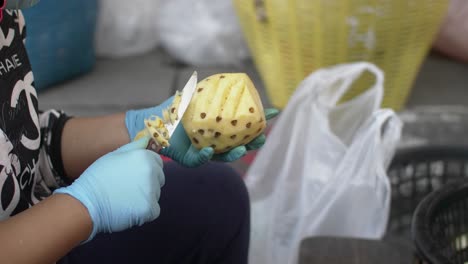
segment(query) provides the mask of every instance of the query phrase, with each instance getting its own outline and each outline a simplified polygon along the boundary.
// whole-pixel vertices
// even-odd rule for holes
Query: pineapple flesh
[[[250,78],[244,73],[224,73],[210,76],[198,83],[196,91],[182,119],[185,130],[193,145],[198,148],[207,147],[212,147],[216,153],[222,153],[228,151],[237,146],[246,144],[263,132],[266,126],[266,121],[264,117],[264,109],[259,95]]]

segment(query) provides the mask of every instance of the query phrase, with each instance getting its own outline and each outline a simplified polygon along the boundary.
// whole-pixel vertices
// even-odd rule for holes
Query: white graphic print
[[[15,32],[13,28],[12,30],[11,27],[8,31],[7,35],[5,37],[3,30],[0,29],[0,49],[1,51],[3,47],[10,47],[10,46],[13,41],[15,36]]]
[[[38,136],[34,139],[31,139],[22,134],[21,143],[27,148],[31,150],[37,150],[40,145],[40,130],[38,116],[34,107],[32,97],[37,98],[37,95],[35,89],[32,85],[33,81],[33,74],[31,71],[24,77],[24,81],[20,79],[16,84],[13,90],[11,98],[11,107],[16,108],[21,92],[25,91],[29,109],[30,115],[33,122],[36,127]]]
[[[12,144],[5,133],[0,129],[0,165],[1,169],[0,174],[0,192],[6,192],[6,194],[10,194],[10,197],[4,197],[4,193],[0,199],[0,221],[7,219],[12,213],[17,206],[19,202],[20,198],[20,190],[19,185],[16,178],[16,174],[20,172],[20,163],[18,158],[15,154],[11,153],[13,149],[13,145]],[[4,186],[8,181],[12,181],[14,187],[13,190],[8,191],[4,190]]]
[[[14,20],[18,25],[19,29],[19,33],[22,34],[25,27],[25,20],[22,12],[20,11],[15,11],[15,12],[17,16],[18,17]]]
[[[37,175],[38,169],[38,163],[33,159],[32,163],[32,167],[28,164],[26,168],[24,170],[19,178],[19,181],[21,189],[24,190],[27,186],[32,184],[31,190],[34,190],[36,185],[37,184],[35,175]],[[31,192],[31,200],[33,204],[38,203],[39,201],[34,194],[34,192]]]

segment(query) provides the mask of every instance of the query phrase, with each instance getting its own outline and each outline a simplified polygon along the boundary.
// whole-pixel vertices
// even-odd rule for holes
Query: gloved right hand
[[[163,163],[159,155],[145,148],[150,138],[146,137],[123,146],[110,153],[103,156],[93,163],[74,183],[67,187],[57,189],[53,194],[67,194],[77,199],[87,208],[93,223],[93,231],[85,243],[93,239],[96,234],[101,232],[108,233],[122,231],[135,226],[139,226],[158,217],[160,212],[158,202],[160,195],[160,189],[164,184],[165,180],[162,168]]]

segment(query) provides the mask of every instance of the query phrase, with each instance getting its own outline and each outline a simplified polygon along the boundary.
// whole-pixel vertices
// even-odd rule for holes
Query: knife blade
[[[166,127],[168,131],[169,135],[169,139],[172,136],[175,130],[181,121],[183,116],[189,105],[197,86],[197,73],[195,70],[184,87],[182,91],[182,94],[180,103],[178,107],[177,116],[177,118],[175,122],[171,124],[171,123],[167,124]]]
[[[196,71],[194,71],[184,87],[182,91],[181,100],[178,107],[177,116],[175,122],[165,124],[166,128],[168,131],[169,139],[171,138],[174,132],[181,121],[186,111],[195,92],[198,80],[197,81],[198,76]],[[160,151],[162,147],[151,137],[149,141],[146,149],[152,150],[156,152]]]

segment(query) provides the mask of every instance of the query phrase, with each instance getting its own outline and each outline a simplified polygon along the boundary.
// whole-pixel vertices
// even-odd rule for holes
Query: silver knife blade
[[[167,128],[169,134],[169,138],[172,136],[179,123],[180,123],[183,117],[183,116],[189,105],[197,86],[197,73],[195,70],[184,87],[182,91],[182,94],[180,103],[178,109],[177,116],[177,120],[173,123],[166,124],[166,128]]]
[[[182,119],[184,114],[188,107],[196,89],[197,83],[197,72],[195,71],[190,78],[184,87],[182,91],[181,101],[178,108],[177,115],[177,120],[172,123],[166,123],[165,126],[168,131],[169,137],[170,139],[175,130]],[[162,148],[163,147],[159,144],[151,137],[146,148],[155,152],[159,153]]]

